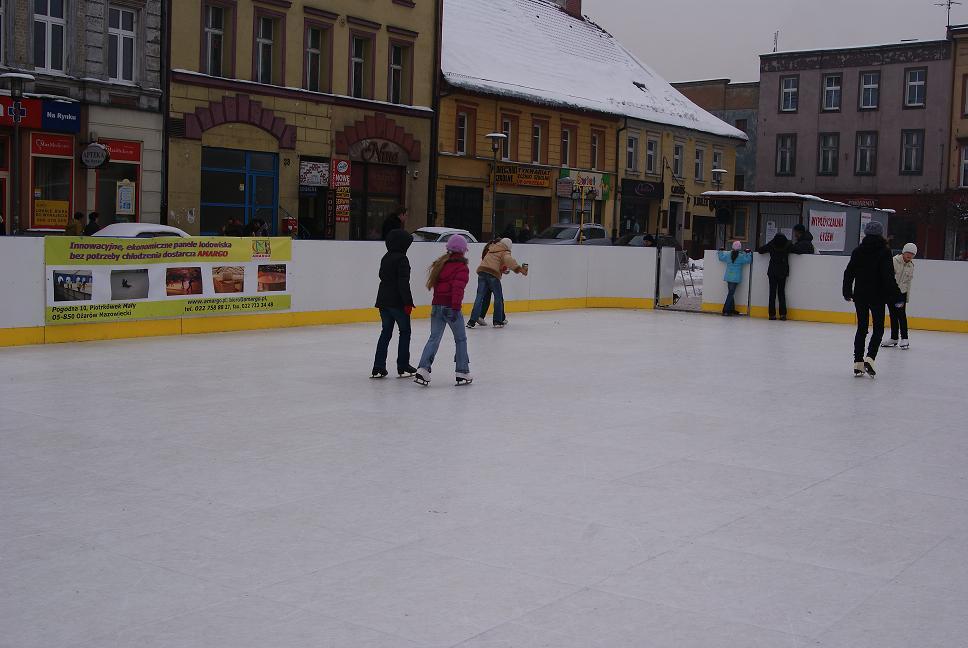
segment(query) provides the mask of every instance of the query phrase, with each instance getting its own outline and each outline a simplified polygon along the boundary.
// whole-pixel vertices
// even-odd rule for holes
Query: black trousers
[[[898,340],[900,332],[900,338],[908,339],[908,325],[906,312],[907,294],[902,294],[904,305],[899,308],[892,304],[887,305],[890,313],[891,331],[891,340]]]
[[[854,343],[854,362],[863,362],[864,356],[865,344],[868,332],[869,319],[873,321],[873,331],[867,349],[867,356],[873,359],[875,358],[884,334],[885,305],[883,302],[877,303],[871,303],[854,300],[857,317],[857,328]]]
[[[787,309],[785,292],[786,276],[780,277],[769,275],[769,304],[768,308],[770,317],[776,317],[776,301],[779,300],[779,316],[786,317],[787,313]]]

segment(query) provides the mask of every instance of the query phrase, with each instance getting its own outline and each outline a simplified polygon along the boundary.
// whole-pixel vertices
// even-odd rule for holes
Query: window
[[[735,127],[743,132],[748,134],[748,119],[736,119],[735,122]]]
[[[798,109],[798,100],[799,76],[788,76],[780,78],[781,88],[781,99],[780,110],[783,112],[796,112]]]
[[[733,219],[732,236],[728,238],[742,239],[742,240],[747,238],[747,212],[746,208],[737,208],[733,210]]]
[[[599,169],[599,158],[601,142],[600,133],[593,131],[591,135],[591,169]]]
[[[927,68],[918,68],[905,71],[905,77],[906,81],[905,94],[905,107],[924,107],[926,98],[926,82]]]
[[[104,226],[113,222],[136,222],[140,220],[140,207],[142,142],[100,139],[100,143],[106,146],[110,154],[110,162],[96,170],[95,208],[101,216],[100,224]],[[118,195],[121,186],[126,184],[133,193],[133,202],[119,204]]]
[[[777,135],[777,143],[776,176],[791,176],[795,174],[796,149],[797,136],[794,134]]]
[[[388,76],[389,87],[388,92],[388,99],[390,103],[399,104],[411,104],[411,58],[412,46],[398,42],[390,42],[390,56]]]
[[[627,149],[626,170],[634,172],[638,170],[637,164],[638,158],[638,137],[627,137]]]
[[[877,132],[858,132],[856,138],[855,167],[855,175],[876,175],[877,144]]]
[[[839,74],[828,74],[823,76],[823,102],[822,109],[825,111],[838,111],[841,109],[842,87],[842,76]]]
[[[33,36],[33,65],[41,71],[65,72],[65,41],[66,35],[65,4],[66,0],[33,0],[34,9]]]
[[[543,163],[546,159],[543,153],[545,142],[544,124],[540,122],[534,121],[532,127],[532,152],[531,159],[532,163],[539,164]]]
[[[968,187],[968,146],[961,147],[961,163],[960,186],[962,188]]]
[[[31,168],[30,186],[32,190],[29,224],[30,229],[51,230],[63,230],[72,212],[74,168],[74,138],[70,136],[33,132],[30,136]],[[37,209],[39,201],[44,201],[44,209]]]
[[[316,92],[331,92],[331,32],[328,26],[320,24],[310,24],[306,26],[304,38],[305,46],[305,60],[304,87],[308,90]]]
[[[213,76],[223,76],[223,63],[226,21],[226,9],[220,6],[212,5],[205,5],[204,10],[205,25],[204,30],[204,51],[205,63],[202,71]]]
[[[506,136],[502,142],[502,159],[508,161],[512,160],[512,151],[517,151],[514,141],[516,128],[514,128],[515,122],[513,118],[504,116],[502,119],[502,133]]]
[[[4,46],[5,42],[4,35],[4,7],[3,0],[0,0],[0,64],[5,60],[4,53]]]
[[[923,171],[924,130],[902,130],[902,135],[901,168],[900,173],[906,175],[920,175]]]
[[[698,182],[704,181],[705,153],[705,149],[697,146],[695,150],[694,179]]]
[[[372,98],[372,49],[373,41],[372,37],[366,37],[359,35],[352,35],[350,39],[351,51],[350,61],[349,90],[351,96],[357,98]]]
[[[256,69],[255,80],[260,83],[269,84],[274,83],[274,76],[275,62],[274,58],[275,50],[275,44],[276,20],[266,16],[257,16],[256,50],[255,54],[256,60]]]
[[[880,73],[876,72],[863,72],[860,77],[861,81],[860,102],[859,106],[861,110],[870,110],[877,109],[879,105],[879,95]]]
[[[576,143],[576,137],[574,131],[574,127],[563,127],[561,133],[561,166],[566,167],[577,166],[573,149]]]
[[[468,116],[466,112],[457,112],[456,129],[456,153],[459,155],[467,155],[467,149]]]
[[[134,82],[134,56],[136,37],[136,16],[134,10],[111,6],[109,10],[108,34],[109,38],[108,67],[109,79],[116,81]]]
[[[678,143],[674,145],[673,154],[673,173],[675,177],[680,178],[683,176],[684,152],[684,145]]]
[[[657,174],[658,162],[658,140],[652,139],[647,139],[646,166],[646,172],[650,174]]]
[[[713,155],[713,170],[719,169],[723,169],[723,151],[714,150]]]
[[[837,175],[838,171],[839,145],[839,133],[821,133],[819,137],[819,152],[818,175]]]

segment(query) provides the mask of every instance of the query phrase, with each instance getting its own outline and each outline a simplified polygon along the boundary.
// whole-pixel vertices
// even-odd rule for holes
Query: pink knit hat
[[[468,249],[468,245],[464,237],[458,234],[454,234],[446,243],[446,248],[447,252],[465,254]]]
[[[740,241],[734,241],[732,244],[732,249],[738,251],[742,249],[742,245]]]

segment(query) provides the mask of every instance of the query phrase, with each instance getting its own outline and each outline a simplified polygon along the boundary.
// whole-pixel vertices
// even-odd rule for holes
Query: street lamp
[[[723,176],[729,172],[725,169],[715,168],[711,171],[714,184],[716,185],[717,191],[721,191],[722,186]]]
[[[484,136],[491,141],[493,156],[493,163],[492,172],[493,176],[492,183],[492,195],[491,226],[491,238],[494,238],[496,234],[496,199],[497,171],[498,153],[503,143],[508,140],[508,135],[504,133],[493,132]]]
[[[15,235],[20,232],[20,178],[21,162],[20,139],[20,124],[26,113],[22,103],[24,92],[24,84],[36,80],[33,75],[22,73],[6,73],[0,75],[0,79],[8,81],[10,85],[10,92],[12,103],[7,111],[8,115],[13,121],[14,131],[11,168],[11,204],[12,218],[11,233]]]

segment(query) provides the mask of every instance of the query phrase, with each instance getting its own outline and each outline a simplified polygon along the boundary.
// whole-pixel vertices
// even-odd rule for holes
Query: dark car
[[[644,239],[647,234],[643,233],[637,234],[627,234],[621,237],[613,243],[617,246],[622,246],[645,247]],[[660,234],[658,235],[651,235],[657,244],[657,247],[674,247],[680,251],[682,247],[675,238],[668,235]]]

